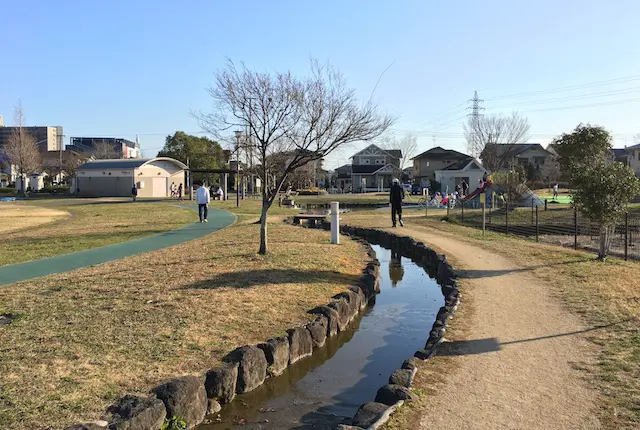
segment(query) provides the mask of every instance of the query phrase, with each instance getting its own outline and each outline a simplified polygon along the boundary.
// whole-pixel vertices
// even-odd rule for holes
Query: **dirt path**
[[[576,365],[593,362],[591,345],[579,334],[561,335],[586,329],[576,317],[564,312],[561,306],[539,280],[501,256],[441,234],[431,234],[417,227],[403,229],[397,233],[409,234],[445,252],[455,263],[465,279],[464,293],[473,305],[475,311],[471,313],[463,339],[455,338],[460,343],[450,343],[443,350],[453,355],[459,368],[448,377],[448,381],[430,401],[421,423],[422,429],[598,429],[600,425],[595,415],[597,392],[589,387]],[[488,341],[471,343],[464,341],[484,339]]]

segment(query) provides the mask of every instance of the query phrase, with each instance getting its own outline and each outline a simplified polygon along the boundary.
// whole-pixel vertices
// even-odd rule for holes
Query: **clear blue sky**
[[[368,98],[382,72],[392,64],[382,77],[374,96],[382,107],[400,118],[394,129],[398,137],[410,132],[419,137],[420,151],[438,145],[464,151],[461,123],[466,102],[477,88],[488,112],[520,110],[531,121],[532,142],[546,143],[554,135],[569,130],[582,121],[606,126],[615,134],[617,147],[632,142],[632,135],[640,132],[640,2],[636,0],[570,0],[508,1],[504,0],[336,1],[161,1],[139,0],[121,1],[24,0],[17,2],[4,1],[1,7],[0,113],[8,124],[12,119],[12,108],[21,98],[29,125],[63,125],[66,136],[109,135],[134,139],[138,132],[147,157],[156,154],[166,135],[178,130],[195,133],[200,130],[188,111],[206,109],[210,105],[205,89],[227,57],[264,71],[287,70],[305,74],[311,57],[334,64],[363,99]],[[351,148],[329,158],[328,168],[347,161]],[[511,98],[495,99],[503,96],[569,87],[579,88]],[[605,85],[584,85],[626,77],[635,77]]]

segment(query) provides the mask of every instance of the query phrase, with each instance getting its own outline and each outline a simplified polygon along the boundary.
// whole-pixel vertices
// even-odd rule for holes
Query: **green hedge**
[[[305,190],[298,190],[298,195],[305,196],[315,196],[326,195],[329,193],[325,190],[320,190],[316,189],[312,190],[307,189]]]
[[[45,187],[38,190],[38,193],[53,193],[55,189],[55,191],[60,194],[69,192],[69,187],[65,187],[64,186],[60,187]]]
[[[0,188],[0,194],[5,194],[3,195],[10,194],[16,194],[16,189],[14,188]]]

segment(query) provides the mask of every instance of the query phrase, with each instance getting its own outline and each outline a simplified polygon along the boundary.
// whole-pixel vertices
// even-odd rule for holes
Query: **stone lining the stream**
[[[319,315],[316,320],[304,326],[287,329],[288,337],[270,339],[263,343],[238,347],[225,356],[221,365],[211,369],[201,376],[186,376],[169,380],[150,390],[149,397],[136,397],[135,408],[124,409],[119,405],[131,403],[129,395],[117,400],[108,410],[119,410],[117,417],[108,413],[102,417],[106,420],[77,424],[64,430],[94,429],[159,430],[161,425],[155,424],[175,415],[186,420],[189,430],[205,421],[205,414],[212,400],[220,404],[228,403],[238,394],[249,392],[264,383],[265,379],[282,373],[285,368],[299,360],[312,354],[314,350],[322,346],[328,337],[332,337],[345,330],[356,315],[366,308],[367,304],[379,290],[380,264],[371,246],[365,240],[358,240],[366,247],[369,261],[357,283],[333,297],[331,303],[311,309],[307,313]],[[161,403],[166,407],[158,408]]]
[[[389,383],[378,390],[375,401],[362,405],[354,417],[351,428],[377,429],[389,419],[391,413],[413,397],[410,387],[417,369],[415,360],[426,360],[434,355],[439,344],[443,341],[448,319],[452,316],[460,301],[460,292],[456,281],[457,275],[444,255],[438,253],[423,243],[406,236],[399,236],[388,232],[361,227],[341,226],[342,233],[362,242],[368,248],[367,253],[370,259],[357,283],[335,296],[329,304],[311,309],[309,313],[318,315],[315,321],[304,326],[289,328],[287,338],[271,339],[259,345],[246,345],[236,349],[225,356],[223,364],[206,372],[203,376],[188,376],[168,381],[152,389],[149,397],[135,398],[135,408],[117,408],[123,404],[132,403],[131,396],[126,396],[116,401],[108,410],[118,409],[117,421],[111,413],[104,416],[105,421],[77,424],[66,429],[98,429],[159,430],[156,424],[164,413],[168,417],[175,415],[186,418],[190,429],[203,422],[210,399],[223,404],[231,402],[236,393],[248,392],[261,385],[266,378],[279,374],[289,365],[308,355],[323,345],[326,339],[346,329],[348,325],[367,305],[379,291],[380,264],[369,243],[375,243],[387,248],[403,250],[403,254],[425,269],[441,286],[445,301],[444,306],[440,308],[424,348],[418,351],[390,376]],[[165,406],[165,410],[159,409],[158,397]],[[321,227],[327,229],[330,225],[326,224]]]

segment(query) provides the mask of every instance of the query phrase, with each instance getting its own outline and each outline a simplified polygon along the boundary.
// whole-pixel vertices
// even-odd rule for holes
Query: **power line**
[[[550,104],[564,101],[579,100],[594,98],[607,97],[617,95],[623,95],[640,92],[640,87],[634,87],[630,88],[593,93],[589,93],[581,95],[561,97],[559,98],[536,100],[495,107],[491,107],[488,109],[499,109],[511,107],[535,105],[538,104]]]
[[[570,91],[580,89],[611,85],[633,81],[640,80],[640,75],[633,75],[619,78],[576,85],[555,88],[551,89],[520,93],[513,94],[489,98],[487,101],[499,100],[503,99],[523,97],[554,93],[557,92]]]

